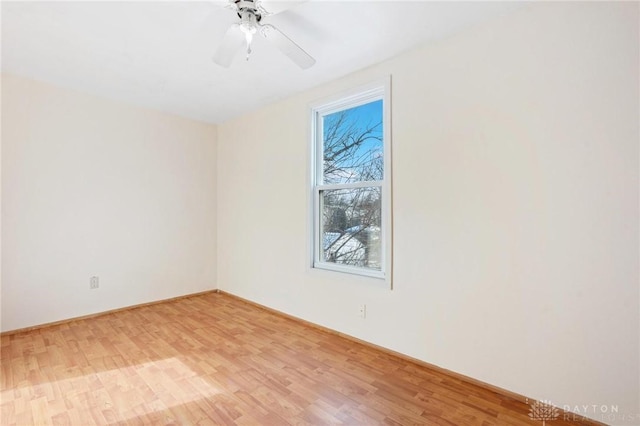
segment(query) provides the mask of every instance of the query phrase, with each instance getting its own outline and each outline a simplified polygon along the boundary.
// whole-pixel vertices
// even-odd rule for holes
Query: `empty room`
[[[12,425],[596,425],[640,425],[640,1],[545,2],[435,1],[214,0],[210,1],[1,1],[0,425]]]

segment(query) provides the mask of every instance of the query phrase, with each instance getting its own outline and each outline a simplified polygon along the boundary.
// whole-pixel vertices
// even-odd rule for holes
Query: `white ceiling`
[[[241,51],[229,69],[219,67],[211,59],[226,30],[238,18],[233,11],[220,6],[220,1],[106,2],[6,2],[1,2],[2,70],[69,88],[212,123],[219,123],[252,110],[389,58],[418,45],[448,36],[480,22],[521,7],[524,3],[511,2],[351,1],[335,1],[309,0],[263,20],[277,27],[317,59],[316,65],[303,71],[261,37],[255,39],[252,56],[247,63]],[[268,9],[269,1],[265,0],[263,5]]]

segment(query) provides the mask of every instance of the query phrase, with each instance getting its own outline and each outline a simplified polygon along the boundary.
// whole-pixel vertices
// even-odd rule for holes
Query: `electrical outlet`
[[[359,307],[359,312],[358,314],[360,318],[366,318],[366,304],[361,304]]]
[[[99,287],[99,277],[97,276],[93,276],[91,277],[90,278],[90,289],[98,289]]]

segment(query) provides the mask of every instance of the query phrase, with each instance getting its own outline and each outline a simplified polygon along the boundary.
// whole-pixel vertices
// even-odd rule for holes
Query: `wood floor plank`
[[[325,424],[378,425],[532,425],[527,404],[478,385],[274,313],[225,294],[209,293],[2,336],[0,344],[0,421],[2,425],[206,425],[314,425]],[[586,424],[569,422],[560,418],[553,425]]]

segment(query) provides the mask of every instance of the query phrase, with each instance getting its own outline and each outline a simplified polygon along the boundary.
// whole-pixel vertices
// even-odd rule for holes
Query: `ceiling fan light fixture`
[[[243,10],[241,12],[241,16],[240,31],[244,34],[247,47],[247,55],[246,59],[248,60],[251,53],[251,44],[253,40],[253,35],[257,32],[258,24],[258,20],[254,12],[250,10]]]

